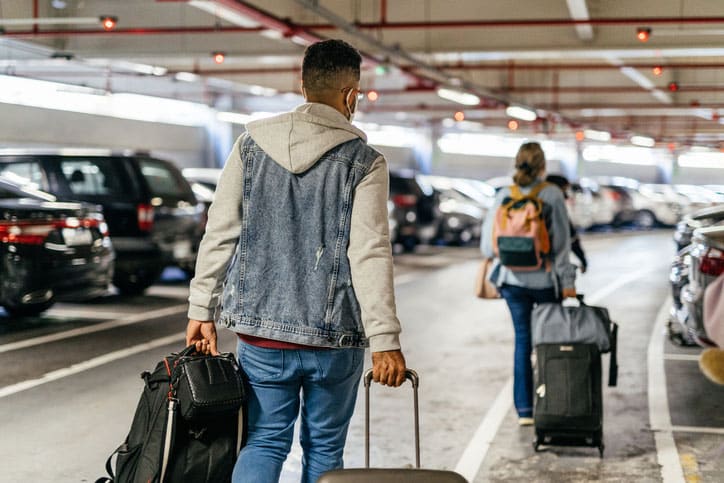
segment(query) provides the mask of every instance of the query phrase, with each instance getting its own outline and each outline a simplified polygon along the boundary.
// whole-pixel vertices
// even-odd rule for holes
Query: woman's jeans
[[[533,376],[531,360],[532,345],[531,338],[531,322],[532,310],[537,303],[558,302],[554,288],[538,289],[533,289],[505,284],[500,287],[501,296],[505,299],[512,317],[515,335],[514,368],[514,403],[519,417],[532,417],[533,409]]]
[[[343,467],[343,452],[349,423],[353,413],[363,366],[364,349],[325,349],[319,350],[271,349],[254,346],[240,341],[238,345],[238,357],[247,382],[247,413],[248,439],[237,460],[232,479],[233,483],[278,483],[284,461],[292,445],[294,425],[301,408],[300,444],[303,450],[301,483],[315,483],[323,472]]]

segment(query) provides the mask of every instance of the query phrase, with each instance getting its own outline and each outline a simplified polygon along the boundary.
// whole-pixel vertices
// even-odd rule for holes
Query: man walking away
[[[306,103],[289,113],[250,123],[227,159],[208,218],[206,232],[199,249],[195,278],[190,283],[187,341],[206,353],[217,354],[215,321],[238,334],[238,356],[248,389],[248,438],[234,469],[233,483],[276,483],[292,443],[294,423],[301,412],[302,483],[313,483],[325,471],[343,467],[343,450],[363,366],[364,346],[371,348],[374,381],[397,387],[405,381],[405,362],[399,343],[400,324],[397,320],[393,288],[392,258],[387,222],[388,172],[385,158],[366,144],[366,135],[350,123],[358,104],[361,56],[352,46],[340,40],[327,40],[307,47],[302,66],[302,90]]]

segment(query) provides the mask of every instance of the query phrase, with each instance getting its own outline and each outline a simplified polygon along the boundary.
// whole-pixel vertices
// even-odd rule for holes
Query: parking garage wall
[[[52,148],[75,147],[146,150],[157,156],[173,161],[182,167],[201,166],[210,166],[213,155],[208,139],[208,135],[203,127],[192,127],[131,120],[6,104],[0,104],[0,146],[13,148],[32,147]]]
[[[499,157],[445,153],[439,153],[438,156],[432,166],[432,174],[444,176],[461,177],[483,180],[500,176],[509,176],[513,171],[513,159],[506,157]],[[561,164],[557,159],[546,160],[548,173],[560,172],[562,168]]]

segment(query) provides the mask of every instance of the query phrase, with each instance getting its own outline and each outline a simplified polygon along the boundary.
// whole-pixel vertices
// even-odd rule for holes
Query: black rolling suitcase
[[[369,468],[370,450],[369,422],[370,418],[370,387],[372,379],[372,371],[368,370],[364,376],[364,382],[366,395],[365,402],[365,468],[359,468],[336,470],[326,472],[318,479],[317,483],[466,483],[465,478],[455,472],[442,470],[432,470],[420,469],[419,419],[418,398],[418,392],[419,380],[417,374],[411,370],[406,370],[406,378],[411,381],[414,392],[414,416],[416,465],[416,469],[392,468]]]
[[[533,444],[536,451],[543,445],[568,445],[597,447],[602,458],[604,450],[603,433],[603,407],[601,355],[597,346],[593,344],[541,344],[536,347],[536,355],[534,421],[536,438]]]

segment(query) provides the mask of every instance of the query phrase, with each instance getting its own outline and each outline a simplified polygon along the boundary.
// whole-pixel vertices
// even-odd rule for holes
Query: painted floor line
[[[474,480],[493,441],[501,424],[513,403],[512,394],[513,379],[510,378],[499,393],[490,409],[489,409],[457,464],[454,471],[465,477],[470,483]]]
[[[112,352],[90,359],[74,365],[49,372],[39,378],[18,383],[0,388],[0,399],[53,381],[55,381],[126,357],[159,347],[176,343],[185,339],[185,333],[181,333],[159,338],[152,341]]]
[[[59,318],[65,319],[69,318],[84,319],[116,319],[131,314],[128,312],[121,312],[101,311],[85,308],[86,309],[70,308],[52,308],[42,314],[42,317]]]
[[[66,339],[79,336],[143,322],[154,318],[158,318],[175,314],[185,312],[188,306],[184,304],[132,315],[119,319],[100,323],[89,326],[37,337],[6,344],[0,346],[0,353],[2,353]],[[185,322],[179,327],[185,327]]]
[[[687,361],[698,362],[700,358],[699,354],[693,355],[695,354],[664,354],[663,356],[664,360],[671,361]]]
[[[658,462],[661,467],[661,475],[664,483],[685,483],[684,475],[679,455],[673,435],[668,398],[665,369],[663,356],[665,323],[667,319],[671,300],[668,296],[656,317],[647,352],[648,384],[648,398],[650,426],[654,436]]]
[[[513,382],[512,377],[499,394],[490,410],[486,413],[480,426],[466,448],[457,465],[455,471],[463,475],[469,481],[473,481],[481,466],[500,425],[513,404],[512,395],[512,386]],[[645,268],[626,275],[601,289],[586,297],[586,303],[595,304],[625,285],[645,276],[657,268]]]
[[[674,432],[703,433],[701,434],[720,434],[724,435],[724,427],[709,427],[687,426],[672,426],[671,429]]]

